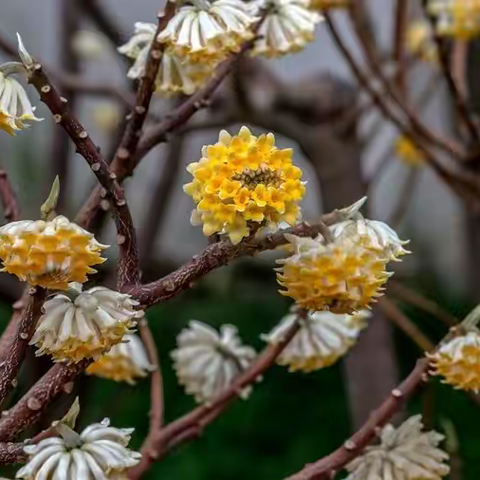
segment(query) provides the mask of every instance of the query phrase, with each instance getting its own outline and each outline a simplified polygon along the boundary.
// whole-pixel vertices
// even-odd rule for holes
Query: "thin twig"
[[[46,297],[46,290],[39,287],[34,287],[29,292],[30,297],[28,305],[24,311],[16,329],[15,334],[8,345],[0,354],[0,405],[10,391],[16,386],[17,382],[16,377],[27,350],[29,342],[34,332],[37,322],[41,315],[41,308]]]
[[[390,320],[399,328],[423,351],[430,351],[434,349],[434,345],[422,332],[392,301],[385,297],[383,297],[379,300],[378,305],[385,315]]]
[[[18,203],[17,197],[13,188],[10,182],[8,175],[6,171],[0,168],[0,200],[2,204],[3,208],[4,216],[9,222],[13,222],[19,219],[20,213],[20,209]]]
[[[396,83],[400,92],[406,93],[406,80],[407,82],[406,73],[407,75],[406,66],[406,56],[405,41],[406,31],[408,24],[408,0],[397,0],[396,4],[395,15],[394,46],[394,58],[397,63],[398,67],[396,78]]]
[[[295,322],[278,343],[268,346],[246,370],[234,380],[230,387],[208,403],[197,407],[190,412],[164,427],[156,436],[152,437],[154,444],[154,449],[158,454],[153,458],[144,457],[139,464],[130,471],[128,476],[130,480],[138,480],[154,460],[165,457],[173,448],[186,441],[200,436],[202,430],[230,405],[246,387],[252,384],[272,366],[280,354],[297,332],[300,326],[300,322]]]
[[[427,358],[418,359],[416,366],[406,379],[392,391],[379,408],[372,412],[369,418],[359,430],[340,447],[332,453],[312,464],[308,465],[301,471],[287,478],[287,480],[324,480],[333,478],[338,471],[361,453],[366,446],[376,437],[379,429],[387,423],[399,409],[403,403],[420,385],[426,378],[429,362]]]
[[[123,190],[116,179],[115,174],[110,173],[109,168],[89,134],[68,107],[68,100],[60,96],[43,71],[41,64],[37,63],[29,70],[29,82],[34,85],[40,95],[41,99],[47,106],[54,116],[54,120],[62,126],[75,144],[78,152],[87,161],[102,187],[102,196],[113,206],[114,218],[117,229],[117,242],[119,246],[120,256],[118,268],[118,282],[120,289],[126,285],[134,285],[138,283],[139,277],[139,262],[135,231],[130,211],[126,202]]]
[[[416,291],[395,280],[389,280],[389,293],[397,297],[401,300],[418,308],[430,314],[444,323],[448,327],[452,327],[460,322],[460,320],[456,318],[437,304],[436,302],[420,294]]]
[[[175,13],[176,5],[175,1],[167,1],[165,11],[158,16],[158,24],[153,41],[150,47],[146,61],[145,72],[141,79],[137,90],[135,104],[128,121],[121,141],[119,145],[112,163],[112,169],[119,177],[124,177],[127,172],[131,171],[129,164],[137,148],[141,133],[155,88],[155,84],[166,44],[162,43],[157,40],[158,36],[167,25]]]

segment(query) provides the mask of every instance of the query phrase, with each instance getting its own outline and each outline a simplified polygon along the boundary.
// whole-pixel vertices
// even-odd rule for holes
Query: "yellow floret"
[[[69,282],[85,282],[88,274],[97,272],[91,266],[103,263],[105,259],[101,257],[101,251],[108,247],[97,242],[91,234],[61,215],[50,221],[21,221],[8,224],[0,229],[0,256],[4,265],[3,271],[11,273],[32,284],[52,289],[67,289]]]
[[[437,19],[436,30],[439,35],[452,37],[464,40],[470,40],[480,34],[480,2],[475,0],[452,0],[448,1],[442,0],[430,0],[428,4],[428,12]]]
[[[424,165],[425,161],[425,156],[423,152],[406,136],[400,136],[396,141],[395,146],[395,150],[397,157],[408,165],[417,167]]]
[[[300,180],[302,173],[300,169],[291,164],[292,149],[279,150],[274,146],[275,138],[271,133],[257,137],[251,134],[248,128],[242,127],[238,135],[232,137],[225,131],[221,131],[217,144],[204,147],[202,151],[203,156],[201,160],[190,164],[187,169],[194,177],[192,182],[184,186],[184,190],[198,204],[196,212],[192,216],[192,222],[203,223],[204,234],[227,233],[234,244],[250,234],[252,225],[275,227],[283,220],[293,226],[300,217],[300,210],[298,203],[306,193],[304,183]]]
[[[304,308],[316,311],[329,310],[334,313],[345,313],[349,314],[368,307],[375,297],[381,296],[382,287],[386,282],[391,274],[384,270],[388,260],[373,249],[366,247],[366,242],[347,239],[336,239],[333,243],[325,244],[318,240],[302,239],[289,235],[289,241],[295,245],[295,254],[285,260],[280,260],[283,266],[277,275],[278,282],[286,290],[280,290],[281,294],[293,298],[297,304]]]

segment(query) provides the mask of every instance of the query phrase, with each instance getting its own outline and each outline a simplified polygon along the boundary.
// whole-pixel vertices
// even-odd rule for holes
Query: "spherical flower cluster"
[[[358,243],[362,243],[365,246],[378,252],[390,261],[400,261],[399,257],[411,253],[402,246],[410,242],[400,240],[396,232],[386,224],[379,221],[360,218],[356,220],[353,219],[340,222],[330,227],[333,238],[345,238],[356,239]]]
[[[225,131],[220,132],[218,143],[203,148],[201,161],[188,165],[188,170],[194,177],[193,182],[185,185],[184,190],[198,204],[197,208],[192,214],[192,224],[203,224],[204,234],[227,233],[234,244],[250,234],[251,225],[262,226],[266,224],[274,229],[282,220],[291,225],[295,224],[301,214],[298,204],[305,192],[304,184],[300,180],[302,173],[300,169],[292,165],[291,157],[292,153],[291,149],[278,150],[274,145],[275,138],[271,133],[257,137],[251,134],[248,128],[242,127],[238,135],[233,137]]]
[[[80,435],[61,423],[58,427],[61,437],[53,437],[42,440],[37,444],[24,447],[24,451],[29,455],[29,462],[17,472],[16,478],[27,480],[56,479],[65,480],[123,479],[125,474],[128,469],[138,464],[141,454],[127,448],[133,429],[120,429],[110,426],[109,419],[104,419],[101,423],[93,424],[84,429]]]
[[[463,335],[458,336],[446,342],[434,353],[429,356],[431,360],[432,374],[443,376],[443,382],[451,385],[458,389],[473,391],[477,393],[480,391],[480,332],[475,329]]]
[[[192,0],[193,5],[187,5],[181,6],[162,32],[158,36],[158,41],[170,45],[181,58],[193,63],[216,63],[230,52],[239,50],[242,43],[253,38],[252,25],[259,20],[255,15],[257,9],[254,3],[249,3],[239,0]]]
[[[435,40],[434,42],[432,27],[429,22],[422,20],[418,20],[409,24],[406,34],[406,48],[407,52],[427,62],[438,63],[438,50]]]
[[[31,284],[53,289],[68,289],[68,282],[86,282],[87,274],[96,272],[91,266],[103,263],[105,259],[101,257],[101,251],[108,247],[96,241],[93,235],[62,216],[58,216],[50,221],[37,220],[33,221],[29,220],[13,222],[0,228],[0,257],[4,264],[3,270],[18,276],[22,281],[27,281]]]
[[[94,60],[99,59],[105,56],[109,49],[108,41],[106,37],[98,32],[87,30],[77,30],[73,35],[71,42],[72,49],[78,57],[84,60]]]
[[[268,3],[270,7],[265,19],[261,25],[258,32],[259,38],[256,42],[252,50],[252,55],[262,55],[268,57],[275,57],[298,51],[305,47],[305,45],[313,40],[315,27],[322,19],[321,15],[309,9],[310,7],[310,0],[270,0]]]
[[[385,270],[388,259],[378,250],[370,248],[366,239],[340,236],[331,243],[325,243],[320,237],[315,240],[308,238],[302,238],[286,234],[285,236],[295,249],[293,255],[286,259],[278,260],[282,267],[278,269],[277,280],[284,289],[279,292],[294,299],[298,305],[306,309],[317,311],[328,310],[334,313],[343,313],[350,314],[365,308],[378,297],[382,295],[382,287],[386,282],[391,274]]]
[[[81,285],[70,284],[71,289],[65,294],[59,294],[44,303],[44,312],[39,321],[30,343],[38,347],[37,355],[50,354],[56,361],[77,362],[84,358],[92,358],[97,359],[113,345],[120,342],[125,334],[136,325],[136,318],[142,317],[143,311],[134,309],[139,305],[129,295],[116,292],[104,287],[95,287],[81,293]]]
[[[0,67],[0,128],[13,136],[18,131],[27,128],[29,122],[43,120],[34,116],[35,107],[32,107],[24,88],[16,79],[3,72]]]
[[[449,459],[449,455],[438,447],[444,436],[434,431],[424,432],[420,414],[407,419],[397,430],[391,425],[385,425],[380,435],[381,445],[367,447],[362,455],[353,460],[346,468],[350,473],[345,480],[366,480],[379,479],[402,480],[439,480],[450,472],[449,466],[443,462]]]
[[[218,332],[207,324],[194,320],[189,323],[188,328],[184,329],[177,338],[177,349],[172,352],[172,356],[179,381],[185,388],[187,393],[193,394],[198,402],[208,402],[218,394],[225,390],[242,371],[247,368],[256,355],[254,350],[250,347],[242,345],[237,328],[231,325],[223,325]],[[250,389],[245,389],[242,393],[243,399],[248,396]]]
[[[161,64],[155,82],[156,93],[168,96],[178,94],[190,95],[198,89],[210,75],[213,71],[213,67],[207,64],[195,65],[190,62],[185,58],[180,57],[174,50],[173,47],[167,47],[162,54]],[[118,48],[119,52],[134,60],[134,63],[127,73],[127,77],[133,79],[139,79],[145,74],[146,64],[150,47],[153,42],[157,27],[153,24],[138,22],[135,25],[135,32],[131,39],[124,45]]]
[[[348,7],[352,4],[352,0],[311,0],[310,7],[315,10],[326,10],[340,8],[344,8]]]
[[[425,163],[425,154],[417,147],[415,143],[406,136],[402,135],[396,140],[395,145],[395,152],[398,158],[408,165],[414,167],[423,166]]]
[[[121,342],[115,345],[104,355],[88,367],[87,373],[103,378],[120,382],[126,382],[131,385],[135,384],[137,378],[143,378],[156,369],[156,367],[150,363],[144,347],[138,335],[128,334],[123,337]]]
[[[480,2],[477,0],[428,0],[428,12],[436,18],[436,30],[439,35],[469,40],[480,34]]]
[[[335,314],[327,311],[319,312],[308,312],[306,318],[299,319],[301,327],[277,359],[277,363],[281,365],[288,365],[290,371],[299,371],[310,372],[332,365],[340,358],[355,344],[362,329],[366,327],[366,321],[371,315],[369,311],[363,310],[353,315]],[[280,323],[267,335],[262,337],[270,344],[275,344],[282,340],[285,334],[297,320],[298,315],[291,313],[283,318]]]

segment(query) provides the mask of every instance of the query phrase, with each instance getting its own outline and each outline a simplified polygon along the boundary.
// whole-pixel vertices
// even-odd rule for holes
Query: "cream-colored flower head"
[[[44,303],[44,313],[39,320],[34,334],[30,342],[38,348],[37,355],[50,354],[55,361],[77,362],[85,358],[92,358],[97,359],[111,347],[120,342],[125,334],[136,325],[136,319],[143,315],[143,311],[135,309],[139,304],[128,295],[116,292],[104,287],[95,287],[81,293],[81,284],[70,284],[70,290],[65,294],[59,294]]]
[[[216,64],[208,64],[194,65],[186,59],[181,57],[175,52],[173,47],[167,47],[163,52],[160,66],[155,83],[157,93],[161,95],[168,96],[179,94],[191,95],[198,89],[213,72]],[[148,54],[156,32],[156,25],[148,23],[136,22],[134,34],[129,41],[118,49],[119,52],[134,60],[134,63],[127,73],[127,77],[131,79],[138,79],[144,76]]]
[[[142,342],[137,335],[128,334],[123,337],[121,342],[115,345],[104,355],[88,367],[87,373],[118,382],[126,382],[131,385],[136,384],[136,379],[145,377],[150,372],[154,371],[157,367],[150,363],[146,352]]]
[[[39,220],[35,221],[29,220],[19,221],[10,223],[0,228],[0,257],[4,265],[3,271],[16,275],[22,280],[46,288],[63,290],[68,288],[68,282],[77,282],[84,283],[87,279],[87,274],[97,272],[91,266],[103,263],[105,259],[101,257],[101,251],[108,247],[97,242],[92,234],[80,227],[63,216],[58,216],[49,221]]]
[[[65,425],[61,424],[56,427],[62,437],[53,437],[42,440],[37,444],[24,447],[24,451],[29,455],[28,463],[16,473],[16,478],[27,480],[90,480],[123,479],[128,469],[138,464],[142,455],[127,448],[133,429],[121,429],[110,426],[109,419],[105,419],[100,423],[92,424],[84,429],[81,434],[78,434]]]
[[[310,5],[310,0],[271,0],[266,4],[271,6],[265,18],[258,31],[259,38],[256,42],[252,50],[252,55],[262,55],[268,57],[275,57],[298,51],[305,47],[305,45],[314,40],[314,31],[316,24],[323,20],[320,14],[309,9]]]
[[[438,62],[438,50],[435,40],[434,42],[432,27],[429,21],[422,20],[418,20],[411,22],[408,26],[406,36],[406,48],[408,53],[425,61],[436,63]]]
[[[109,45],[106,37],[98,32],[87,30],[77,30],[74,34],[71,42],[72,49],[77,56],[85,60],[93,60],[101,58],[109,51]]]
[[[92,118],[96,126],[105,133],[110,134],[116,130],[122,120],[122,115],[118,103],[109,101],[102,102],[100,101],[94,105],[91,110],[92,114]]]
[[[177,349],[171,353],[179,381],[185,388],[187,394],[193,394],[198,402],[208,402],[218,394],[225,390],[240,373],[247,368],[256,355],[255,351],[250,347],[242,345],[237,328],[231,325],[222,325],[219,332],[203,322],[192,320],[187,328],[180,333],[177,339]],[[242,393],[243,399],[248,396],[250,389],[245,389]]]
[[[468,40],[472,39],[480,34],[480,2],[477,0],[429,0],[427,4],[427,9],[430,14],[436,18],[436,30],[439,35]]]
[[[410,242],[400,240],[397,234],[393,229],[383,222],[369,219],[360,218],[358,219],[352,219],[335,224],[330,227],[333,238],[351,238],[362,242],[364,246],[375,250],[379,252],[386,258],[393,261],[399,261],[399,257],[409,253],[403,246]]]
[[[37,118],[34,113],[35,109],[31,104],[24,88],[17,80],[8,74],[8,68],[4,72],[0,65],[0,128],[13,136],[18,131],[29,127],[28,122],[41,121],[42,119]],[[4,66],[7,68],[8,64]]]
[[[242,127],[237,135],[232,137],[226,130],[220,131],[219,140],[216,144],[203,147],[201,161],[192,163],[186,168],[194,177],[192,182],[184,186],[184,190],[198,204],[197,209],[192,212],[191,222],[195,225],[203,225],[203,231],[206,236],[216,233],[227,234],[232,242],[236,244],[249,234],[252,227],[258,228],[267,225],[274,231],[283,220],[293,226],[300,217],[299,203],[305,193],[305,183],[301,181],[302,171],[291,163],[292,149],[279,150],[275,145],[275,138],[273,134],[254,136],[247,127]]]
[[[480,333],[477,329],[473,329],[464,335],[460,335],[445,343],[434,353],[429,355],[431,362],[432,374],[443,376],[443,382],[451,385],[457,389],[472,391],[478,393],[480,390]]]
[[[366,327],[366,321],[371,315],[369,311],[363,310],[353,315],[335,314],[327,311],[319,312],[308,312],[306,318],[300,318],[300,329],[288,344],[277,359],[277,364],[289,366],[289,371],[298,371],[311,372],[331,365],[344,355],[356,342],[362,329]],[[282,340],[285,334],[291,327],[298,317],[294,312],[284,317],[279,324],[269,334],[261,337],[270,344],[276,344]]]
[[[253,38],[252,25],[259,20],[255,15],[256,11],[255,5],[241,0],[218,0],[210,2],[209,0],[192,0],[193,5],[185,5],[180,7],[165,29],[158,35],[158,41],[172,46],[181,58],[186,58],[189,62],[200,63],[216,62],[230,52],[238,50],[243,42]]]
[[[445,462],[449,460],[449,455],[438,447],[444,436],[434,431],[424,432],[421,415],[417,415],[409,418],[397,429],[390,424],[385,426],[380,435],[380,445],[367,447],[362,455],[353,460],[346,468],[350,473],[346,480],[370,480],[374,479],[405,480],[439,480],[449,473],[449,467]]]
[[[331,243],[325,243],[321,237],[316,239],[302,238],[292,235],[284,235],[294,248],[294,253],[286,259],[278,260],[282,267],[278,269],[277,277],[278,283],[285,289],[280,291],[281,294],[293,298],[298,305],[308,310],[318,311],[329,310],[334,313],[343,313],[350,314],[368,307],[378,297],[382,295],[383,286],[391,274],[384,269],[388,260],[381,251],[365,247],[367,241],[359,236],[353,238],[341,235]]]

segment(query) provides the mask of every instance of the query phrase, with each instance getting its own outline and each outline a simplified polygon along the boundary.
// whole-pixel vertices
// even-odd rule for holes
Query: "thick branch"
[[[110,202],[113,208],[113,214],[117,230],[120,255],[118,270],[118,282],[120,287],[137,284],[139,277],[139,262],[135,231],[131,215],[124,196],[124,192],[117,181],[115,174],[110,173],[108,165],[102,157],[97,147],[85,129],[68,107],[68,100],[60,96],[47,77],[40,64],[36,63],[29,72],[29,82],[33,84],[39,93],[42,100],[54,115],[54,120],[62,126],[75,144],[77,148],[77,152],[85,158],[102,187],[101,196]]]
[[[348,463],[360,454],[366,446],[368,446],[376,436],[379,428],[385,425],[399,409],[405,400],[415,391],[425,378],[428,368],[428,359],[424,358],[418,361],[416,366],[407,378],[396,388],[391,393],[379,408],[372,413],[370,417],[360,429],[348,440],[340,447],[329,455],[312,464],[308,465],[301,471],[287,478],[287,480],[324,480],[333,478],[336,473]]]
[[[90,360],[83,360],[76,364],[69,366],[59,363],[56,364],[42,377],[35,384],[22,398],[0,421],[0,441],[11,441],[26,428],[31,425],[41,417],[48,406],[55,398],[63,392],[68,394],[72,391],[74,379],[83,372],[90,362]]]
[[[29,291],[30,297],[28,305],[23,314],[18,324],[15,334],[4,351],[0,352],[0,405],[10,391],[16,386],[17,382],[16,377],[21,364],[25,356],[29,342],[34,332],[38,320],[41,314],[41,308],[46,296],[46,290],[37,286]]]
[[[321,224],[311,225],[303,223],[289,229],[265,236],[259,239],[253,238],[246,239],[235,246],[227,239],[211,244],[198,255],[175,271],[163,278],[148,284],[142,285],[129,290],[128,293],[132,294],[141,304],[147,307],[166,300],[187,289],[192,282],[215,269],[228,264],[232,260],[241,256],[253,255],[266,250],[271,250],[286,243],[285,233],[294,234],[300,236],[317,236],[324,227],[322,223],[329,225],[339,220],[334,212],[323,216]]]

